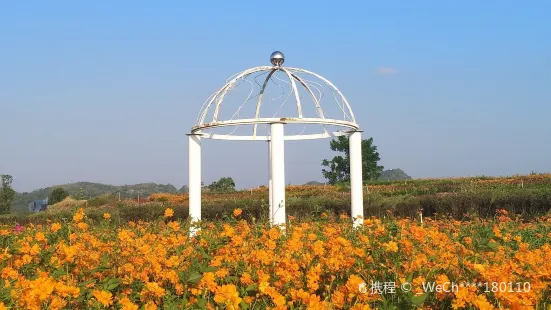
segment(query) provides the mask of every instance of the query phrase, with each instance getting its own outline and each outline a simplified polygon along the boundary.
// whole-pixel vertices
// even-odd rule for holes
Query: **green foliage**
[[[211,191],[218,192],[226,192],[235,191],[235,184],[234,180],[230,177],[221,177],[220,180],[212,182],[207,188]]]
[[[60,187],[58,187],[54,189],[49,197],[48,202],[49,205],[52,205],[62,201],[67,197],[69,196],[69,192],[68,192],[64,189]]]
[[[13,179],[11,175],[1,175],[1,181],[2,187],[0,191],[0,214],[5,214],[10,213],[12,203],[15,197],[16,193],[11,186]]]
[[[323,176],[327,179],[330,184],[345,183],[350,182],[350,165],[349,142],[349,137],[345,136],[339,136],[335,141],[335,139],[330,142],[330,147],[332,151],[344,152],[344,156],[338,155],[334,157],[331,161],[324,159],[322,162],[322,166],[328,167],[330,170],[322,169]],[[378,179],[384,168],[383,166],[378,166],[377,164],[380,159],[377,148],[373,143],[373,138],[362,139],[361,147],[362,151],[362,176],[364,182],[374,181]]]

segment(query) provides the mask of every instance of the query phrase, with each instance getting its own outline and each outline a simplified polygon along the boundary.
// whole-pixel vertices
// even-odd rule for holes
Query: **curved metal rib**
[[[318,115],[323,119],[325,119],[325,117],[322,109],[319,102],[315,96],[311,89],[301,78],[296,75],[292,73],[291,72],[292,77],[293,77],[298,81],[300,82],[303,87],[307,89],[313,99],[316,106],[317,112],[318,110]]]
[[[262,86],[257,103],[255,115],[255,119],[259,117],[260,108],[265,89],[271,77],[277,70],[275,68],[271,70],[267,76]],[[256,136],[257,128],[257,124],[254,124],[253,129],[253,137]]]
[[[290,72],[285,68],[280,68],[281,71],[285,72],[288,76],[291,83],[292,88],[295,94],[295,97],[297,105],[298,118],[303,118],[302,111],[302,109],[299,94],[297,89],[296,84]]]
[[[295,78],[296,80],[300,82],[303,87],[306,88],[309,93],[313,99],[316,106],[316,108],[321,119],[325,119],[325,117],[322,109],[317,99],[314,94],[310,88],[301,78],[296,75],[292,73],[291,72],[291,76]],[[323,125],[324,131],[325,132],[327,133],[327,126],[325,125]]]

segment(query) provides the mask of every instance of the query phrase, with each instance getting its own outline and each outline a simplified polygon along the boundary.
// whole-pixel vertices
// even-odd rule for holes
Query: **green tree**
[[[235,191],[235,184],[234,180],[230,177],[222,177],[220,180],[212,182],[207,188],[211,191],[223,192],[230,191]]]
[[[333,139],[330,143],[331,150],[340,152],[344,152],[344,155],[337,155],[331,161],[324,159],[322,162],[322,166],[328,167],[328,170],[322,169],[323,176],[327,179],[330,184],[345,183],[350,182],[350,165],[349,142],[349,138],[346,136],[340,136],[336,139]],[[362,139],[361,147],[362,151],[362,174],[364,182],[377,180],[384,168],[384,167],[377,164],[380,159],[377,148],[373,143],[373,138]]]
[[[11,205],[15,197],[16,193],[11,186],[13,179],[11,175],[1,175],[1,181],[2,187],[0,191],[0,214],[7,214],[11,212]]]
[[[60,187],[58,187],[54,189],[49,197],[48,202],[49,205],[52,205],[62,201],[67,197],[69,196],[69,192],[68,192],[64,189]]]

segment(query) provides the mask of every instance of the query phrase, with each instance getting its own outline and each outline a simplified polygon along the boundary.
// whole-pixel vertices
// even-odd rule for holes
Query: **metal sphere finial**
[[[271,63],[275,66],[281,66],[284,62],[284,60],[285,58],[283,53],[279,51],[276,51],[271,54],[270,59]]]

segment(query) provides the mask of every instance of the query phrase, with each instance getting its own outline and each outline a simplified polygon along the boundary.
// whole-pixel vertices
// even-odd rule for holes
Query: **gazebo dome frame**
[[[192,127],[189,136],[189,214],[192,222],[201,221],[201,139],[260,141],[267,141],[269,145],[270,169],[269,187],[270,223],[284,228],[286,223],[285,204],[284,140],[298,140],[317,139],[349,135],[350,139],[351,211],[354,228],[363,223],[362,164],[361,153],[361,132],[348,101],[336,86],[324,77],[313,72],[299,68],[283,67],[284,57],[283,53],[276,51],[270,57],[273,66],[259,66],[241,72],[230,77],[224,86],[210,96],[205,102],[199,114],[196,125]],[[227,93],[233,89],[238,82],[255,73],[262,73],[267,75],[258,95],[255,114],[255,118],[220,120],[220,108],[223,103]],[[294,95],[297,108],[297,114],[289,117],[262,117],[260,113],[266,88],[271,77],[278,71],[283,73],[288,77],[290,86]],[[327,118],[320,103],[320,99],[316,97],[309,82],[298,74],[305,74],[313,76],[322,81],[330,88],[337,103],[343,114],[343,119]],[[293,134],[285,136],[283,126],[287,124],[311,124],[323,126],[323,132],[311,134]],[[318,117],[304,117],[302,104],[297,84],[303,87],[313,100]],[[217,127],[251,126],[253,130],[251,135],[218,134],[213,132]],[[257,135],[257,128],[258,124],[268,124],[270,128],[270,135]],[[193,224],[189,235],[195,235],[199,228]],[[338,127],[338,131],[327,131],[327,125]],[[211,122],[206,122],[207,115],[212,111],[213,116]]]

